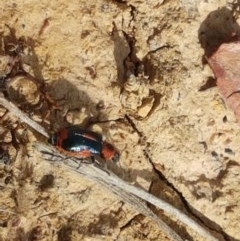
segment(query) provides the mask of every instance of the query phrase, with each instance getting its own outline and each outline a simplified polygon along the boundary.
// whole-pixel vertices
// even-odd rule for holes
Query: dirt
[[[240,139],[240,127],[233,112],[226,106],[216,87],[208,88],[203,91],[199,91],[206,83],[208,78],[215,76],[208,65],[203,65],[202,58],[204,51],[198,38],[199,30],[203,23],[211,24],[216,23],[216,27],[221,28],[218,21],[211,20],[233,15],[224,1],[153,0],[149,1],[122,0],[72,1],[29,1],[11,0],[0,3],[1,15],[0,31],[2,38],[1,76],[8,76],[8,83],[4,92],[7,97],[35,120],[41,123],[50,133],[68,125],[77,124],[101,133],[107,141],[114,144],[121,153],[118,175],[133,185],[139,186],[172,204],[194,218],[214,232],[220,233],[224,240],[240,240],[239,228],[240,216],[240,152],[238,151]],[[1,190],[0,207],[0,240],[70,240],[170,240],[152,221],[118,199],[108,190],[79,176],[43,160],[33,146],[36,141],[47,143],[46,139],[8,113],[3,116],[5,109],[1,108],[2,117],[0,121],[1,145],[0,186]],[[160,210],[152,209],[161,217],[184,239],[201,241],[206,240],[186,226],[166,215]],[[18,64],[20,55],[23,66]],[[17,67],[11,72],[12,64]]]

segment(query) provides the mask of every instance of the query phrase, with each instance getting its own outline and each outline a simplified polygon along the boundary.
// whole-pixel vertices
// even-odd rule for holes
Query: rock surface
[[[21,86],[21,90],[26,84],[26,90],[17,94],[25,95],[29,88],[35,91],[27,100],[31,102],[26,111],[36,120],[40,120],[51,131],[55,131],[66,124],[81,124],[103,134],[104,138],[115,145],[121,153],[119,175],[125,180],[150,192],[203,221],[207,226],[225,236],[226,240],[240,240],[239,228],[240,216],[240,151],[238,151],[240,140],[240,127],[233,112],[226,106],[217,88],[210,88],[204,91],[199,91],[209,76],[214,76],[210,68],[201,64],[204,51],[199,43],[198,32],[201,25],[211,12],[226,6],[226,1],[181,0],[157,1],[114,0],[78,1],[53,0],[31,1],[10,0],[0,2],[1,16],[0,31],[3,37],[9,35],[9,28],[14,30],[17,39],[24,37],[26,41],[26,51],[22,55],[25,71],[31,74],[46,89],[41,89],[41,94],[49,94],[57,103],[57,109],[48,98],[47,104],[41,105],[41,111],[34,105],[41,99],[30,81],[28,87],[26,79]],[[33,142],[46,140],[19,122],[20,128],[16,130],[17,119],[8,113],[1,120],[2,147],[10,153],[13,162],[9,165],[0,164],[0,186],[1,190],[0,211],[0,227],[0,240],[70,240],[169,240],[153,222],[119,200],[110,192],[91,182],[43,160],[38,152],[32,146]],[[205,239],[175,220],[165,216],[163,218],[183,239],[205,241]],[[10,71],[5,63],[0,72],[6,74]],[[135,82],[127,83],[133,76]],[[4,61],[9,57],[1,57]]]

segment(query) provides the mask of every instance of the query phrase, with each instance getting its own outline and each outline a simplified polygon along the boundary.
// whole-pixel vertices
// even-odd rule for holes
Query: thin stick
[[[41,134],[46,137],[49,138],[49,135],[45,129],[40,125],[27,116],[26,114],[16,107],[13,103],[9,101],[4,97],[2,93],[0,93],[0,105],[1,105],[7,109],[13,114],[17,117],[23,122],[27,124]]]

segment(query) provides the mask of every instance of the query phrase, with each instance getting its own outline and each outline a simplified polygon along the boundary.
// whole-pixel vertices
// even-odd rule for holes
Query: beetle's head
[[[101,156],[107,161],[112,161],[116,163],[119,161],[120,154],[119,153],[114,147],[114,146],[109,143],[108,143],[104,141],[103,143],[102,152]]]

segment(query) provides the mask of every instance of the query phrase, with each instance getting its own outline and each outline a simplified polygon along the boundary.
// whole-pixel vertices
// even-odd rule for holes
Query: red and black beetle
[[[102,158],[106,161],[118,162],[119,158],[119,152],[111,144],[107,142],[102,140],[102,136],[95,132],[89,130],[83,129],[77,126],[69,126],[71,127],[64,128],[60,130],[56,133],[50,136],[49,141],[52,145],[56,146],[59,151],[65,155],[82,159],[93,158],[96,156],[100,156]]]

